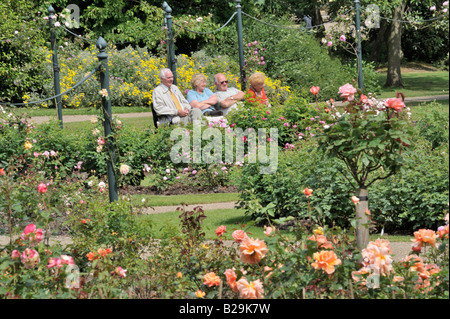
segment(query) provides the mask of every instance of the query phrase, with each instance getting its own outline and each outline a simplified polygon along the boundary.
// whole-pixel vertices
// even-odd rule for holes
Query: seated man
[[[215,83],[217,90],[215,94],[219,99],[219,103],[221,107],[221,110],[225,116],[230,110],[235,108],[237,102],[244,100],[245,94],[244,92],[240,91],[236,88],[228,88],[228,81],[224,74],[218,73],[215,77]]]
[[[153,107],[158,116],[158,121],[162,124],[170,123],[175,124],[182,122],[186,124],[197,120],[201,120],[202,112],[198,109],[193,109],[183,95],[177,86],[173,85],[173,74],[171,70],[167,68],[160,70],[160,76],[161,84],[155,88],[152,95],[153,99]]]

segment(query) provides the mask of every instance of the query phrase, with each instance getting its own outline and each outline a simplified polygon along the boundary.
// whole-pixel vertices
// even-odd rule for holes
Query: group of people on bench
[[[202,116],[224,116],[231,110],[236,107],[237,103],[244,100],[246,94],[236,88],[228,86],[229,82],[224,74],[216,74],[214,78],[214,82],[217,89],[214,94],[207,86],[207,79],[205,75],[201,74],[194,75],[191,80],[192,88],[185,97],[178,87],[173,84],[174,78],[172,71],[167,68],[160,70],[160,77],[161,83],[153,90],[153,109],[157,116],[157,120],[160,125],[168,124],[189,123],[197,120],[201,120]],[[258,72],[252,75],[248,80],[250,87],[247,93],[247,100],[254,102],[258,102],[264,105],[270,106],[264,90],[265,75]]]

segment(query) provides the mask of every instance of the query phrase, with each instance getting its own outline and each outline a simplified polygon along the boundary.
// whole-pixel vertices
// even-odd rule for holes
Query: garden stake
[[[353,288],[352,281],[350,278],[349,282],[350,294],[350,299],[355,299],[354,297],[354,293]]]

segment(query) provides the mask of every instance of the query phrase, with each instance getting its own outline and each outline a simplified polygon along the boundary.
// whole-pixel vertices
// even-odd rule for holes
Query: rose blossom
[[[233,269],[227,269],[224,273],[226,277],[226,280],[228,285],[234,292],[238,292],[238,289],[236,281],[237,277],[237,276]]]
[[[42,183],[38,185],[37,190],[40,193],[46,193],[48,189],[47,188],[46,184]]]
[[[35,267],[40,261],[39,255],[37,251],[32,249],[26,248],[24,252],[22,253],[21,257],[21,261],[26,269],[31,269]]]
[[[226,229],[226,226],[222,226],[224,225],[217,227],[217,229],[215,231],[216,235],[220,237],[220,236],[224,235],[222,234],[225,233]]]
[[[22,234],[21,235],[21,239],[24,241],[29,240],[32,246],[42,241],[43,239],[43,230],[41,229],[37,229],[35,224],[30,224],[25,227],[25,228]]]
[[[211,272],[204,275],[203,280],[203,284],[209,287],[218,286],[220,285],[221,281],[220,277],[215,274],[214,272]]]
[[[373,270],[378,274],[385,275],[391,273],[393,270],[392,264],[393,260],[390,255],[392,251],[387,240],[377,239],[376,241],[370,242],[367,246],[362,252],[363,260],[363,264]]]
[[[120,167],[120,173],[123,175],[127,175],[129,173],[130,169],[130,167],[128,165],[124,164],[123,163]]]
[[[241,242],[240,246],[241,260],[245,263],[255,264],[259,262],[263,258],[264,258],[268,251],[267,247],[264,242],[264,241],[247,237]]]
[[[239,292],[242,299],[262,299],[264,296],[264,291],[263,286],[260,280],[253,281],[249,283],[245,278],[241,278],[237,283],[237,287]]]
[[[344,100],[345,101],[353,101],[354,99],[354,95],[357,91],[358,90],[348,83],[343,86],[339,88],[339,92],[338,93],[342,95],[340,95]]]
[[[337,256],[333,251],[329,251],[325,251],[317,252],[313,254],[313,259],[314,257],[315,261],[313,264],[312,262],[312,267],[317,270],[317,269],[321,269],[328,274],[332,274],[335,270],[335,266],[341,264],[341,260],[337,258]]]
[[[419,231],[415,232],[414,233],[415,239],[411,239],[412,242],[414,242],[414,246],[422,247],[427,244],[431,245],[432,247],[436,248],[436,240],[439,236],[435,233],[435,231],[427,229],[420,229]]]
[[[237,230],[232,233],[232,236],[235,241],[235,242],[240,243],[246,238],[248,237],[244,230]]]
[[[315,95],[317,95],[319,93],[320,87],[314,86],[312,86],[310,90],[311,93]]]
[[[390,98],[384,102],[384,106],[391,108],[397,111],[398,112],[400,112],[405,106],[404,102],[401,99],[397,98]]]

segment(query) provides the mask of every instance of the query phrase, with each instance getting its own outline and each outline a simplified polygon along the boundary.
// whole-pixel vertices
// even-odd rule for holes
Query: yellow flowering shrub
[[[121,50],[110,44],[106,51],[108,55],[108,64],[110,79],[110,95],[112,106],[149,106],[152,102],[152,93],[155,87],[160,83],[159,70],[167,66],[167,59],[153,56],[144,48],[137,48],[127,47]],[[208,79],[208,86],[213,92],[217,89],[214,84],[214,74],[219,73],[225,74],[230,82],[230,87],[241,89],[238,62],[227,56],[210,57],[201,51],[190,56],[184,55],[177,56],[177,84],[182,92],[192,89],[191,82],[192,76],[197,73],[204,73]],[[84,78],[100,64],[97,56],[99,51],[93,44],[82,50],[75,44],[69,44],[64,47],[60,47],[58,53],[61,92],[68,90]],[[95,73],[80,86],[67,94],[63,95],[61,99],[64,108],[97,107],[101,105],[101,97],[98,93],[100,86],[99,74]],[[47,50],[46,54],[46,62],[48,66],[45,71],[48,82],[43,84],[42,93],[31,92],[23,96],[25,102],[35,101],[55,95],[53,85],[52,54]],[[290,93],[290,89],[279,81],[267,78],[266,92],[270,99],[281,103],[285,101]],[[52,103],[42,103],[39,107],[46,107]]]

